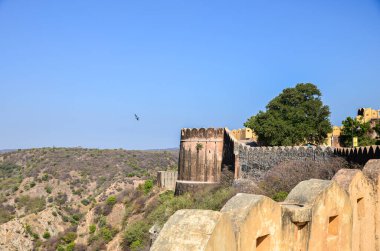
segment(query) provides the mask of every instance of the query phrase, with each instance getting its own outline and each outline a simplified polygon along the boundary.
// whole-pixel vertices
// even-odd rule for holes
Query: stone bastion
[[[229,129],[225,128],[186,128],[181,130],[178,177],[176,184],[176,194],[197,190],[210,186],[214,186],[221,181],[224,169],[227,169],[233,173],[235,179],[246,178],[258,179],[267,171],[281,162],[292,160],[311,160],[317,162],[327,161],[338,156],[344,156],[347,160],[363,165],[370,159],[380,159],[380,146],[375,146],[352,148],[338,148],[314,146],[308,147],[301,146],[277,147],[253,147],[236,139]]]

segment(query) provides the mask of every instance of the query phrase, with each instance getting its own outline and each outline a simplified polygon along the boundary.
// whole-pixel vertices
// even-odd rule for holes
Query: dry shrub
[[[70,227],[64,231],[59,233],[55,236],[53,236],[44,242],[42,244],[40,248],[42,248],[39,250],[52,251],[56,251],[63,238],[69,233],[75,233],[77,230],[77,226],[74,226]],[[35,249],[33,250],[38,250],[36,249]],[[77,250],[76,248],[75,250]]]
[[[281,192],[289,193],[299,182],[311,179],[317,179],[330,180],[338,170],[345,168],[356,168],[359,166],[354,166],[348,163],[345,159],[338,157],[334,157],[334,158],[319,162],[311,160],[295,160],[283,162],[274,167],[267,172],[262,180],[259,184],[259,186],[267,196],[272,197]]]
[[[140,197],[135,200],[134,207],[136,213],[140,213],[144,212],[144,208],[147,200],[147,197],[143,196],[141,197]]]
[[[87,250],[87,246],[86,246],[82,244],[76,244],[74,250],[75,251],[86,251]]]
[[[265,194],[262,189],[258,186],[256,182],[250,179],[239,179],[234,181],[233,186],[237,193],[260,194]]]
[[[221,186],[228,187],[232,185],[234,181],[234,170],[229,166],[224,165],[222,169],[221,182],[220,181]]]

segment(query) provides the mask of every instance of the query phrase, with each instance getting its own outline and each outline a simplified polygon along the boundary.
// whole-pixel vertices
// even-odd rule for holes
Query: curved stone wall
[[[343,169],[336,174],[332,181],[314,179],[301,182],[292,190],[284,202],[278,203],[264,196],[245,194],[238,194],[229,200],[220,212],[215,212],[207,210],[180,210],[173,215],[164,226],[151,250],[200,250],[235,250],[239,251],[252,250],[260,251],[283,250],[297,251],[302,250],[331,250],[358,251],[379,250],[380,216],[379,198],[380,192],[380,160],[370,160],[362,171]]]
[[[181,180],[211,182],[219,182],[220,180],[223,147],[224,129],[222,128],[194,128],[190,129],[181,129],[181,136],[180,150],[179,163],[179,170],[178,179]]]

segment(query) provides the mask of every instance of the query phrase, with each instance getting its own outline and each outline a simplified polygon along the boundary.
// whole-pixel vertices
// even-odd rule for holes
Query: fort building
[[[373,122],[378,121],[380,120],[380,110],[376,110],[371,108],[359,108],[357,114],[356,119],[365,123],[369,122]]]
[[[231,130],[232,135],[238,140],[243,142],[250,143],[254,145],[258,145],[258,137],[255,133],[251,128],[243,128],[239,129],[235,129]],[[337,126],[333,126],[333,131],[327,135],[327,137],[324,143],[325,146],[336,147],[340,147],[339,140],[339,138],[341,134],[342,127]],[[305,141],[302,145],[306,144],[311,142],[309,142]]]
[[[376,110],[371,108],[359,108],[357,112],[356,120],[360,121],[362,123],[370,123],[373,128],[376,124],[380,122],[380,110]],[[336,147],[341,147],[340,143],[340,139],[343,128],[343,126],[333,126],[333,130],[331,134],[330,132],[326,140],[326,144],[327,146]],[[377,135],[374,131],[371,136],[373,138],[379,137],[380,135]]]
[[[328,133],[326,141],[326,145],[332,147],[340,147],[340,138],[341,132],[343,128],[341,125],[341,127],[337,126],[333,126],[333,129],[331,133]]]
[[[231,132],[237,140],[252,141],[257,141],[257,136],[254,131],[250,128],[240,128],[242,129],[237,129],[231,130]]]

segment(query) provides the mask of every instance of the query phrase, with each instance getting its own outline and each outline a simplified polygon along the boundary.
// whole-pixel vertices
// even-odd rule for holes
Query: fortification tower
[[[212,182],[220,182],[223,153],[223,146],[224,128],[202,128],[198,129],[194,128],[192,129],[182,129],[181,132],[180,153],[179,162],[179,169],[178,180],[187,181]]]

